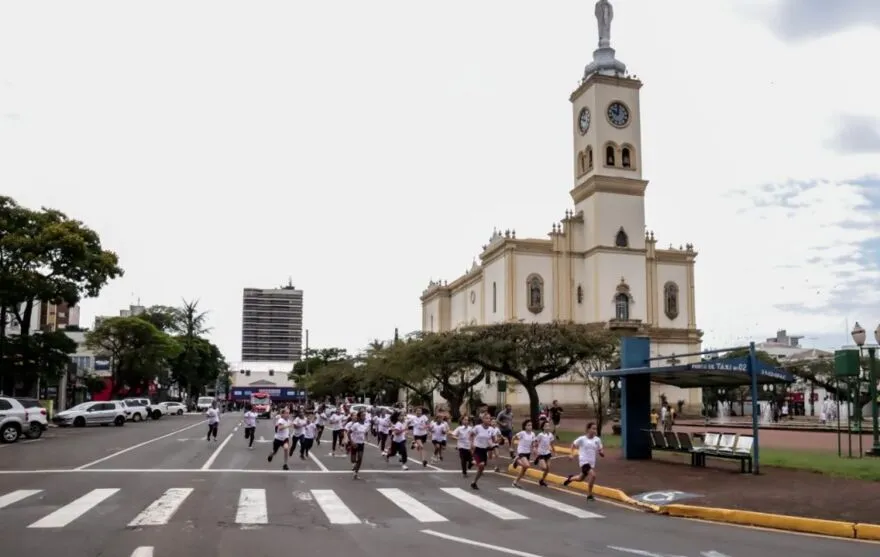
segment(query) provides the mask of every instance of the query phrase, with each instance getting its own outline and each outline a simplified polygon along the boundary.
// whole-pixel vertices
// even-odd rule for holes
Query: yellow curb
[[[856,531],[857,524],[850,522],[835,521],[802,517],[729,509],[673,504],[661,507],[660,513],[675,517],[690,518],[752,526],[846,538],[857,538]]]
[[[876,524],[867,524],[857,523],[855,526],[856,539],[880,541],[880,525]]]

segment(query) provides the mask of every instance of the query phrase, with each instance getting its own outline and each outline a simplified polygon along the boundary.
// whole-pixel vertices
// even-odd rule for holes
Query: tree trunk
[[[529,397],[529,408],[530,406],[529,416],[533,424],[533,427],[538,428],[540,411],[539,413],[540,401],[537,387],[534,383],[528,382],[521,382]]]

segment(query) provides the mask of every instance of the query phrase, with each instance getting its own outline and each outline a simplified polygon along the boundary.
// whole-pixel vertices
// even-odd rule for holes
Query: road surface
[[[280,459],[268,464],[272,423],[260,421],[254,450],[247,449],[238,414],[224,414],[217,442],[204,440],[205,426],[200,416],[168,417],[120,428],[52,429],[39,441],[0,446],[0,535],[5,555],[84,557],[187,557],[204,554],[221,557],[262,556],[296,553],[353,557],[410,554],[467,554],[473,557],[511,555],[519,557],[624,556],[736,557],[772,555],[876,557],[880,545],[773,532],[655,516],[602,501],[587,501],[581,494],[529,484],[514,490],[507,475],[488,474],[475,492],[455,468],[453,451],[440,465],[424,467],[413,462],[405,472],[397,462],[386,463],[375,447],[368,447],[360,480],[353,480],[346,457],[330,457],[327,442],[315,448],[310,459],[292,458],[290,471],[282,471]]]

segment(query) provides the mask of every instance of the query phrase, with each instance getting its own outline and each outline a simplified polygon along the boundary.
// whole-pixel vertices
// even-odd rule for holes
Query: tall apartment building
[[[291,282],[288,285],[277,289],[267,289],[245,288],[243,292],[242,337],[241,357],[243,362],[295,362],[301,360],[303,320],[303,291],[295,288]]]
[[[27,327],[30,332],[63,330],[69,327],[79,327],[80,310],[78,306],[72,306],[64,302],[56,304],[48,302],[34,301],[29,327]],[[10,311],[6,313],[6,335],[13,336],[21,333],[21,328]]]

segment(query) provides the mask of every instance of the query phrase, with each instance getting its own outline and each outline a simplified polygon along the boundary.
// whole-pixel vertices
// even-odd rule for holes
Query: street
[[[253,451],[247,448],[237,414],[224,414],[217,441],[206,441],[204,421],[200,416],[172,417],[118,428],[50,429],[40,441],[0,446],[0,529],[5,555],[85,557],[186,557],[197,554],[235,557],[273,555],[292,551],[353,557],[422,552],[468,552],[476,556],[504,554],[526,557],[569,557],[573,555],[624,555],[700,557],[794,554],[802,557],[836,555],[859,557],[878,554],[877,544],[771,532],[656,516],[602,501],[588,501],[579,493],[525,483],[522,489],[512,488],[509,476],[488,473],[474,492],[456,469],[456,451],[448,450],[447,461],[426,468],[413,461],[405,472],[395,460],[387,464],[373,445],[367,448],[360,480],[352,479],[349,460],[343,456],[331,457],[327,441],[314,448],[310,459],[291,458],[289,471],[282,471],[280,453],[272,463],[267,462],[273,431],[270,421],[260,421]]]

